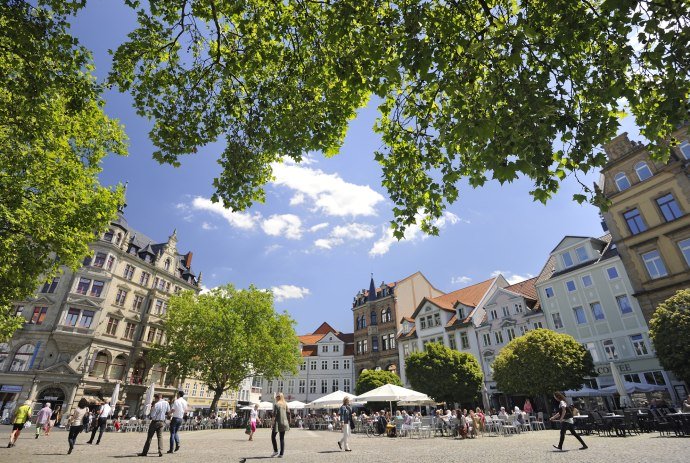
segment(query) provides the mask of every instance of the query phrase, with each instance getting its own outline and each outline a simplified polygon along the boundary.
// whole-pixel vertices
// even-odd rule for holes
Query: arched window
[[[169,271],[171,263],[171,259],[169,258],[168,257],[165,261],[164,267],[166,271]]]
[[[365,315],[362,315],[361,320],[361,329],[366,328],[367,324]]]
[[[121,243],[122,237],[122,233],[118,232],[116,236],[115,243],[117,245],[119,245]]]
[[[125,372],[127,358],[123,355],[118,355],[113,361],[110,371],[109,378],[113,380],[121,380]]]
[[[643,181],[651,177],[652,177],[652,173],[648,166],[646,162],[642,161],[641,161],[634,166],[635,170],[640,181]]]
[[[376,325],[377,323],[377,315],[375,311],[373,309],[370,314],[370,324],[372,325]]]
[[[629,188],[630,188],[630,183],[627,177],[624,172],[620,172],[615,175],[614,179],[616,184],[619,191],[623,191]]]
[[[107,369],[108,363],[108,356],[106,352],[102,351],[98,353],[97,352],[94,362],[92,371],[91,376],[95,377],[100,378],[104,377]]]
[[[164,374],[164,370],[162,366],[159,364],[155,364],[152,368],[150,382],[158,384],[160,384],[162,380]]]
[[[31,360],[33,356],[35,349],[34,345],[30,344],[24,344],[19,348],[15,354],[11,364],[10,371],[25,371],[29,369]]]
[[[0,343],[0,372],[4,371],[6,361],[9,355],[9,345],[6,343]]]
[[[360,316],[356,317],[356,329],[359,330],[360,328],[360,317],[358,317]]]
[[[114,231],[111,229],[110,229],[106,231],[103,236],[103,240],[107,242],[112,242],[114,235]]]

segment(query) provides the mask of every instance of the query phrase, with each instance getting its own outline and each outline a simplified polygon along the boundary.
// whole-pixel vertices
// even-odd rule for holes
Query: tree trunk
[[[210,413],[216,413],[217,411],[217,406],[223,392],[223,389],[215,389],[211,388],[212,391],[213,389],[214,394],[212,402],[210,408]]]

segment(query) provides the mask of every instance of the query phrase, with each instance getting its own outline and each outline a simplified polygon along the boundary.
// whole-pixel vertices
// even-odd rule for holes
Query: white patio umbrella
[[[273,410],[274,404],[271,402],[265,402],[265,401],[259,403],[259,410],[267,411],[268,410]]]
[[[355,397],[353,394],[348,393],[339,390],[332,393],[317,399],[313,401],[306,405],[307,408],[335,408],[341,406],[345,397],[349,398],[351,402],[354,401]]]
[[[151,403],[153,399],[155,392],[155,388],[153,383],[152,382],[148,388],[147,388],[145,396],[145,413],[144,411],[145,416],[150,414],[151,408]]]
[[[568,397],[598,397],[611,395],[616,391],[610,392],[603,389],[593,389],[585,387],[578,390],[567,390],[563,393]]]
[[[295,400],[287,403],[288,404],[288,408],[294,410],[300,410],[305,408],[306,404],[303,402]]]
[[[425,394],[413,390],[390,384],[387,384],[367,392],[354,398],[359,402],[388,402],[392,413],[392,402],[395,401],[406,403],[434,403],[435,401]]]
[[[482,383],[482,399],[484,407],[484,410],[489,410],[490,408],[490,400],[488,392],[486,385],[486,383]]]
[[[114,410],[118,402],[119,398],[120,387],[120,383],[119,380],[116,384],[112,394],[110,403]]]
[[[251,405],[248,405],[241,407],[240,410],[252,410],[254,407]]]
[[[628,407],[632,406],[632,401],[625,387],[624,380],[621,376],[619,371],[613,362],[610,362],[610,369],[615,383],[616,389],[620,396],[620,405],[623,407]]]

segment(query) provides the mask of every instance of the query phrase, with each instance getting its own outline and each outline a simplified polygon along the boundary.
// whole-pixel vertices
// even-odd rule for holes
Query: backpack
[[[573,407],[569,405],[568,404],[565,408],[565,412],[564,419],[569,419],[573,418]]]

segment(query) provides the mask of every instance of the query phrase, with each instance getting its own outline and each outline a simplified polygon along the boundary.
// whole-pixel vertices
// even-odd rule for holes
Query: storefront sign
[[[595,367],[595,370],[598,374],[603,375],[610,374],[611,370],[609,365],[603,365]],[[626,372],[630,372],[633,370],[632,369],[629,363],[622,363],[616,365],[619,371],[624,373]]]
[[[22,386],[20,385],[2,385],[0,388],[0,393],[4,392],[5,393],[18,393],[22,391]]]

